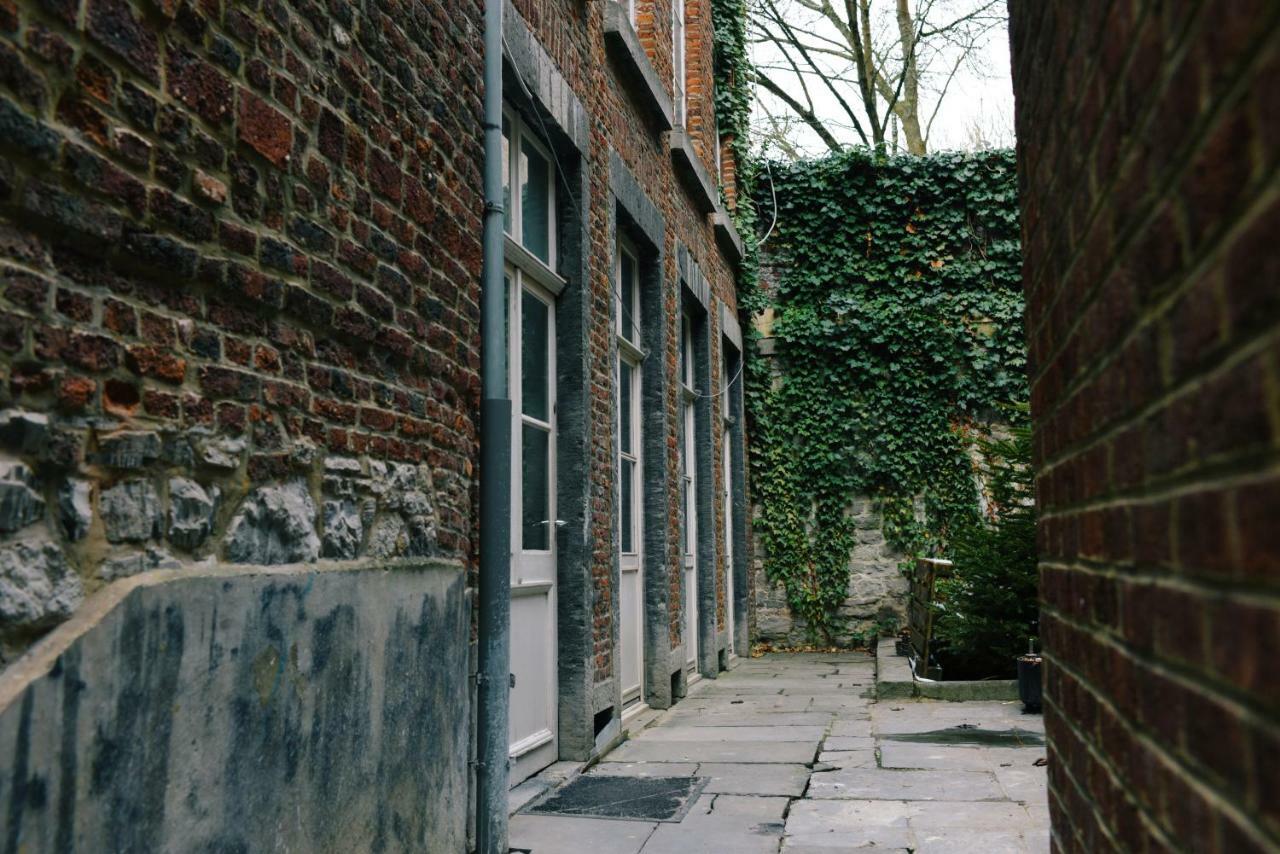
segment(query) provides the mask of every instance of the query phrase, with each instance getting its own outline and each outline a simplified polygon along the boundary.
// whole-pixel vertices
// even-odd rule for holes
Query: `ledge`
[[[704,214],[712,213],[718,205],[718,196],[714,182],[703,166],[690,138],[684,129],[675,129],[670,136],[670,145],[673,164],[676,172],[692,196],[699,211]]]
[[[604,31],[607,50],[623,71],[623,78],[633,97],[649,110],[660,131],[667,131],[673,127],[674,111],[672,100],[661,83],[657,73],[648,58],[630,21],[626,9],[620,3],[611,0],[605,3]]]
[[[743,243],[729,214],[722,205],[717,204],[712,217],[715,238],[721,252],[734,267],[740,266],[744,254]]]
[[[897,699],[920,698],[957,702],[981,700],[988,701],[1013,701],[1018,699],[1018,689],[1016,680],[955,681],[948,682],[923,679],[915,674],[909,658],[895,655],[894,638],[887,637],[878,640],[876,656],[876,695],[878,699]]]

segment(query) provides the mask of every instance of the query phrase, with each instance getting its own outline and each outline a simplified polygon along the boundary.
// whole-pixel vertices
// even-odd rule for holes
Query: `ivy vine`
[[[730,150],[736,170],[737,197],[732,212],[735,224],[746,244],[747,256],[743,269],[750,290],[754,290],[755,252],[755,209],[753,195],[755,172],[750,150],[750,118],[753,93],[754,73],[747,51],[747,0],[712,0],[714,104],[719,136],[730,140]]]
[[[765,549],[767,575],[784,584],[791,609],[805,624],[812,640],[830,642],[839,629],[837,610],[846,597],[849,557],[856,533],[847,513],[854,496],[871,496],[881,512],[886,540],[905,555],[941,554],[951,532],[978,515],[978,497],[970,455],[974,433],[1004,403],[1025,401],[1028,397],[1015,165],[1012,151],[909,157],[855,150],[814,161],[771,165],[772,190],[760,187],[756,204],[770,206],[776,194],[777,222],[767,248],[779,280],[747,297],[751,310],[773,309],[773,359],[751,358],[747,375],[747,404],[752,423],[752,480],[759,511],[754,530]]]

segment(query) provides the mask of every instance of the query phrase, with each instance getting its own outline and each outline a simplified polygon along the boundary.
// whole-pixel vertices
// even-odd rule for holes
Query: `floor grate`
[[[688,777],[648,777],[601,775],[585,775],[577,778],[522,810],[531,814],[644,821],[680,822],[708,782],[708,778]]]

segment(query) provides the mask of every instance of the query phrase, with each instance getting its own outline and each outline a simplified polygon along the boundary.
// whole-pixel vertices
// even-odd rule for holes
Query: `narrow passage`
[[[875,665],[869,655],[851,653],[774,655],[742,661],[734,670],[696,685],[676,707],[658,714],[582,778],[647,778],[642,781],[603,780],[598,792],[565,788],[541,798],[511,819],[512,850],[539,854],[823,854],[862,850],[926,852],[1048,852],[1049,845],[1046,779],[1041,717],[1023,714],[1016,703],[874,700]],[[554,815],[537,811],[545,807],[565,810]],[[594,810],[611,818],[581,817]],[[655,821],[652,816],[665,814],[673,820]]]

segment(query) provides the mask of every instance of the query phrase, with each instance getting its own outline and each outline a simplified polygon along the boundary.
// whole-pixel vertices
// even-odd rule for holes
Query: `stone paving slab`
[[[696,776],[711,778],[705,790],[709,793],[767,795],[798,797],[802,795],[809,780],[809,770],[805,765],[767,764],[703,763],[697,767]]]
[[[813,761],[817,748],[817,740],[809,742],[679,742],[652,740],[633,740],[622,745],[610,754],[611,760],[625,762],[655,762],[659,761],[682,762],[767,763],[807,764]]]
[[[893,742],[888,740],[880,742],[880,765],[887,769],[924,769],[943,770],[948,769],[986,771],[993,771],[993,762],[987,751],[976,747]]]
[[[509,845],[514,850],[531,852],[537,854],[638,854],[654,832],[657,823],[518,814],[510,819]]]
[[[817,801],[805,799],[793,804],[787,818],[786,832],[788,841],[796,846],[835,847],[875,846],[876,850],[899,848],[919,849],[923,840],[929,840],[935,851],[981,851],[985,849],[960,847],[963,839],[986,835],[989,843],[1000,837],[1017,843],[1019,853],[1031,850],[1028,843],[1040,833],[1027,810],[1016,804],[993,802],[967,803],[930,803],[865,800],[843,801]],[[957,848],[936,847],[951,836],[957,840]]]
[[[824,750],[837,751],[875,749],[875,740],[869,734],[865,736],[843,736],[831,735],[826,738],[823,745]]]
[[[678,705],[674,711],[659,722],[664,726],[718,727],[723,726],[815,726],[825,728],[833,719],[832,712],[796,712],[762,711],[757,712],[711,711],[690,712],[680,711],[683,707]],[[862,726],[869,728],[869,723],[861,723]]]
[[[1002,703],[980,702],[950,703],[938,701],[904,701],[879,702],[872,706],[872,720],[877,732],[881,734],[915,733],[950,728],[964,724],[990,730],[1022,730],[1042,735],[1044,730],[1042,716],[1022,713],[1020,703]]]
[[[823,737],[826,728],[822,726],[745,726],[727,727],[707,726],[699,727],[669,724],[665,726],[652,728],[637,736],[635,740],[686,741],[692,742],[725,741],[767,742],[774,741],[813,742],[815,746]]]
[[[1004,799],[1004,793],[991,772],[920,770],[894,770],[871,768],[847,768],[813,775],[807,795],[811,799],[867,799],[933,801],[975,801]]]
[[[514,816],[511,842],[542,854],[830,854],[875,851],[1045,854],[1049,851],[1046,768],[1033,765],[1045,752],[1044,747],[937,743],[954,737],[961,725],[999,732],[1016,729],[1030,740],[1044,731],[1041,717],[1024,715],[1017,703],[981,702],[953,703],[894,699],[877,702],[868,695],[874,674],[866,655],[815,654],[746,660],[716,680],[702,680],[672,710],[653,713],[652,723],[613,751],[588,774],[709,777],[705,791],[679,824],[542,816]],[[927,741],[900,741],[893,737],[913,734]]]
[[[872,732],[872,726],[869,713],[859,718],[841,717],[834,720],[829,731],[829,735],[835,737],[870,737]]]
[[[777,854],[784,827],[783,816],[789,799],[784,797],[776,798],[739,797],[729,795],[711,795],[703,794],[682,823],[662,825],[655,830],[642,849],[643,854],[769,854]]]
[[[698,763],[636,762],[622,762],[606,761],[598,764],[588,774],[623,776],[650,777],[686,777],[697,776]]]
[[[877,768],[876,754],[873,749],[847,751],[831,751],[823,749],[818,755],[818,765],[827,765],[837,769],[850,768]]]

